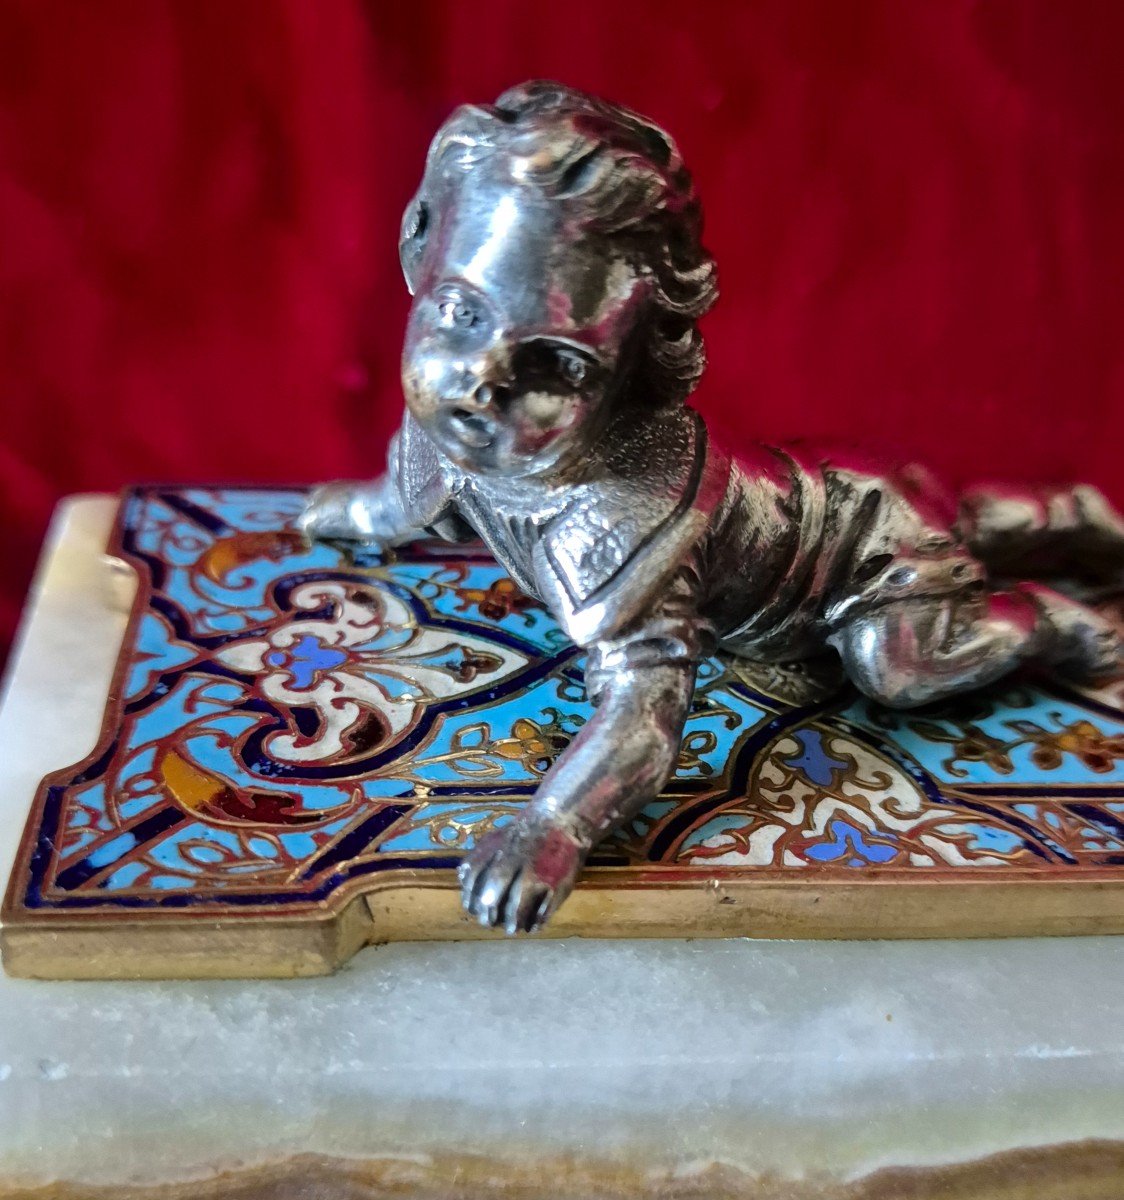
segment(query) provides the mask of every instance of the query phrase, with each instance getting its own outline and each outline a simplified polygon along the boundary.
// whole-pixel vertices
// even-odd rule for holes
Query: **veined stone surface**
[[[0,978],[0,1180],[9,1187],[64,1181],[113,1187],[208,1179],[221,1172],[315,1154],[349,1160],[520,1164],[597,1163],[678,1195],[716,1163],[739,1178],[792,1181],[856,1179],[880,1168],[959,1163],[1001,1152],[1124,1134],[1124,943],[1110,938],[957,942],[549,941],[402,944],[364,951],[336,976],[308,980],[174,983],[47,983]],[[81,498],[60,509],[12,670],[0,722],[0,872],[7,875],[35,785],[45,772],[83,757],[94,745],[124,617],[99,557],[114,511],[110,498]]]

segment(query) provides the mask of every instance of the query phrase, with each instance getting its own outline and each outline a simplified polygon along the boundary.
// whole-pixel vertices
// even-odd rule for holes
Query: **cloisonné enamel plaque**
[[[124,499],[110,552],[135,569],[140,583],[97,750],[84,762],[46,778],[37,796],[5,902],[3,938],[9,972],[52,977],[283,975],[327,972],[369,941],[485,936],[459,909],[454,867],[481,834],[511,819],[588,714],[580,655],[540,605],[523,595],[484,551],[426,541],[381,557],[305,543],[292,529],[305,493],[292,489],[137,488]],[[1082,692],[1031,675],[939,708],[896,714],[804,675],[715,657],[703,666],[672,787],[596,853],[578,889],[550,925],[550,935],[927,936],[1112,932],[1124,929],[1124,679]]]

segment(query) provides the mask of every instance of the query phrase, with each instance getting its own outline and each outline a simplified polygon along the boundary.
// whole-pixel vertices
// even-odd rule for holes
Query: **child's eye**
[[[472,307],[462,299],[451,297],[444,297],[438,303],[438,311],[442,323],[448,327],[468,328],[475,324],[477,319]]]
[[[588,386],[599,366],[569,344],[547,337],[535,337],[523,342],[515,349],[512,366],[515,376],[541,389],[567,388],[577,390]]]
[[[588,372],[588,366],[584,360],[577,356],[563,352],[559,354],[559,365],[563,376],[568,383],[576,387],[580,386],[586,379]]]

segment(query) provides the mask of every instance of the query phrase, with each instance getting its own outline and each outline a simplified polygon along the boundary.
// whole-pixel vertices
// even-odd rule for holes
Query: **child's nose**
[[[490,411],[503,408],[510,393],[509,359],[505,351],[484,356],[471,363],[458,364],[450,374],[449,385],[442,397],[445,404],[451,407],[468,409],[477,412]]]
[[[481,411],[490,411],[494,409],[502,409],[508,395],[508,390],[504,385],[482,382],[472,392],[470,398],[471,406]]]

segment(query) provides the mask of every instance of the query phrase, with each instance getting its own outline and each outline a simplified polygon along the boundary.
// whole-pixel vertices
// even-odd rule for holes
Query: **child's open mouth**
[[[448,413],[444,423],[453,439],[468,447],[475,449],[482,449],[491,445],[495,439],[496,431],[493,420],[484,414],[461,408],[455,408]]]

